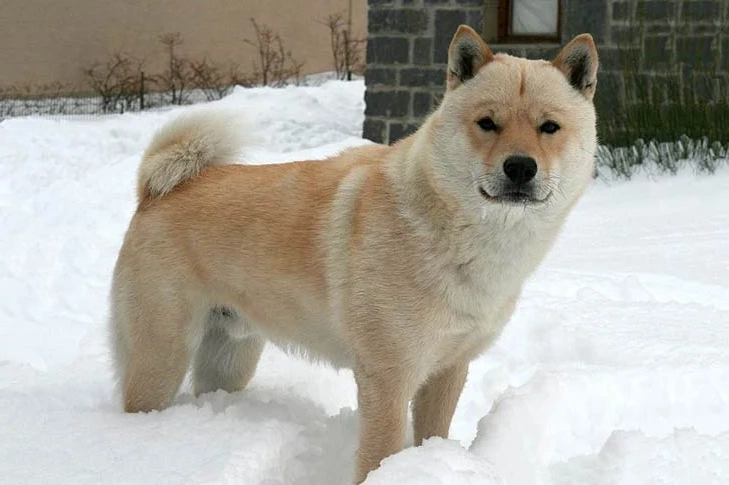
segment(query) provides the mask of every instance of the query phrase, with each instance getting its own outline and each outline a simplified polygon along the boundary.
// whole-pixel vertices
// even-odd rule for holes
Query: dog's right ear
[[[594,96],[597,82],[598,56],[594,41],[590,34],[581,34],[576,37],[563,48],[556,58],[552,61],[553,65],[563,72],[570,84],[584,95],[587,99],[592,100]]]
[[[491,50],[479,35],[470,27],[466,25],[460,25],[450,44],[448,55],[448,63],[447,86],[448,90],[454,89],[464,82],[474,77],[481,67],[493,60],[494,56]]]

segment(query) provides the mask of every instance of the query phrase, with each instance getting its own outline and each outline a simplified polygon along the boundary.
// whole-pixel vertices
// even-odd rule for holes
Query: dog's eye
[[[559,130],[560,126],[556,123],[552,121],[548,121],[543,123],[540,127],[540,131],[543,133],[549,134],[553,134]]]
[[[486,117],[481,119],[477,122],[480,128],[485,131],[497,131],[498,127],[490,117]]]

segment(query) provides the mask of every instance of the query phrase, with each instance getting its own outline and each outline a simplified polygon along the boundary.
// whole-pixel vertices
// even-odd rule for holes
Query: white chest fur
[[[453,234],[446,247],[441,248],[441,257],[430,254],[430,260],[440,262],[429,266],[422,275],[431,289],[433,333],[438,362],[442,364],[465,353],[471,353],[470,358],[474,357],[491,343],[499,334],[511,316],[525,281],[543,258],[553,241],[556,230],[542,226],[536,238],[530,220],[524,220],[508,228],[485,224],[481,226],[469,228]]]

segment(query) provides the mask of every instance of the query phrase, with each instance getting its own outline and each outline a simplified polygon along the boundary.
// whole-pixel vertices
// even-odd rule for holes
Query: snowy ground
[[[391,457],[369,479],[367,484],[703,484],[729,484],[729,175],[726,170],[712,177],[689,175],[593,187],[579,205],[549,257],[528,285],[516,314],[498,343],[474,363],[452,427],[452,440],[434,440]],[[312,484],[337,485],[349,482],[357,433],[355,390],[351,374],[305,363],[268,348],[250,388],[239,394],[216,393],[193,399],[186,385],[171,409],[146,415],[122,415],[114,395],[105,342],[106,299],[113,262],[134,205],[134,178],[140,154],[154,129],[170,115],[170,111],[85,120],[14,119],[0,123],[0,483],[5,484]],[[363,83],[333,83],[314,88],[240,90],[223,102],[247,111],[265,147],[252,154],[256,162],[321,157],[360,143]]]

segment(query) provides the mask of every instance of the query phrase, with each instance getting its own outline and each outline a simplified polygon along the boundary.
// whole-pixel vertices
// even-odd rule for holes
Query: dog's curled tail
[[[195,110],[181,115],[164,124],[155,134],[144,154],[138,173],[138,203],[150,201],[167,194],[180,184],[200,173],[204,168],[232,162],[247,145],[249,132],[246,128],[242,118],[237,112],[218,108],[214,109],[207,108]]]

